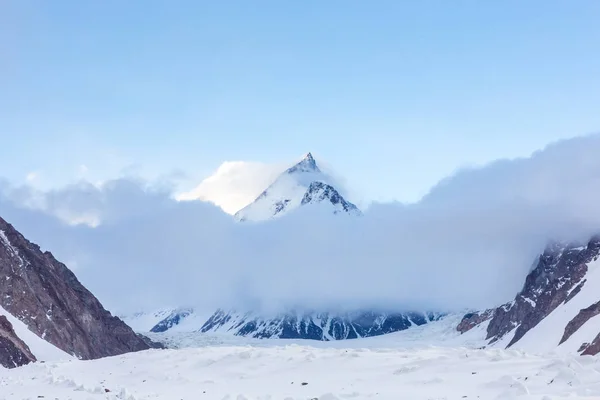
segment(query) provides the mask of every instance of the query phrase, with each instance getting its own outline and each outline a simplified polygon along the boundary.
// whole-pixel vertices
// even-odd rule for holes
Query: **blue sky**
[[[175,171],[184,171],[195,184],[216,170],[223,161],[245,160],[278,163],[294,160],[309,150],[328,162],[368,199],[414,201],[438,180],[464,165],[478,165],[500,158],[525,156],[555,140],[600,131],[600,1],[527,1],[482,2],[476,1],[314,1],[292,2],[270,1],[127,1],[9,1],[0,2],[0,176],[19,183],[31,172],[37,173],[37,184],[48,189],[81,178],[101,181],[129,171],[150,178],[169,176]]]

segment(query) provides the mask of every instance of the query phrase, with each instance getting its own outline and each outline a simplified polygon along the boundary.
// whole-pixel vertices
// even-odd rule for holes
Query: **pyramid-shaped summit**
[[[308,152],[302,160],[285,171],[289,174],[299,172],[312,172],[321,173],[320,169],[319,169],[315,160],[311,152]]]
[[[286,170],[265,190],[250,204],[236,213],[235,218],[239,221],[260,221],[280,217],[288,212],[301,206],[320,203],[325,204],[331,208],[334,214],[342,213],[352,215],[360,215],[361,213],[355,205],[345,200],[334,187],[332,178],[320,170],[313,155],[309,152],[297,163]]]

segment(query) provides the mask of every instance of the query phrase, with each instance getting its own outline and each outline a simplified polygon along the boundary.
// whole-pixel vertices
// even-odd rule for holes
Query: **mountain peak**
[[[308,152],[303,159],[293,166],[288,169],[286,173],[305,172],[315,172],[319,173],[321,172],[317,165],[315,160],[311,152]]]
[[[329,206],[334,215],[343,212],[353,215],[362,215],[357,207],[344,199],[334,187],[329,183],[332,179],[325,173],[320,170],[311,152],[309,152],[298,162],[286,170],[251,203],[236,213],[233,217],[239,221],[262,221],[281,216],[293,209],[309,204],[322,203]]]

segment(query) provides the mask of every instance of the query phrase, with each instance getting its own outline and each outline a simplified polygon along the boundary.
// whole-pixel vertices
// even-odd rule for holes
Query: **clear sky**
[[[486,163],[497,158],[524,156],[554,140],[600,131],[600,1],[593,1],[370,1],[53,1],[3,0],[0,6],[0,176],[19,183],[36,172],[38,186],[53,187],[82,177],[100,181],[130,170],[152,179],[183,170],[196,184],[226,161],[247,160],[274,163],[292,161],[309,151],[324,159],[369,199],[414,201],[434,183],[460,166]]]

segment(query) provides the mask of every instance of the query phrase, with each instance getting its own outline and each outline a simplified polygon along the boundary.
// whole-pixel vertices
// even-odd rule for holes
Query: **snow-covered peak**
[[[309,151],[303,159],[293,166],[286,170],[286,173],[290,174],[297,173],[321,173],[321,171],[318,167],[313,155]]]
[[[344,199],[334,187],[332,178],[320,170],[313,155],[309,152],[297,163],[286,170],[266,189],[258,196],[256,200],[236,213],[234,217],[239,221],[261,221],[279,217],[294,209],[307,204],[321,203],[331,207],[333,213],[346,212],[353,215],[360,215],[358,208],[353,204]]]

